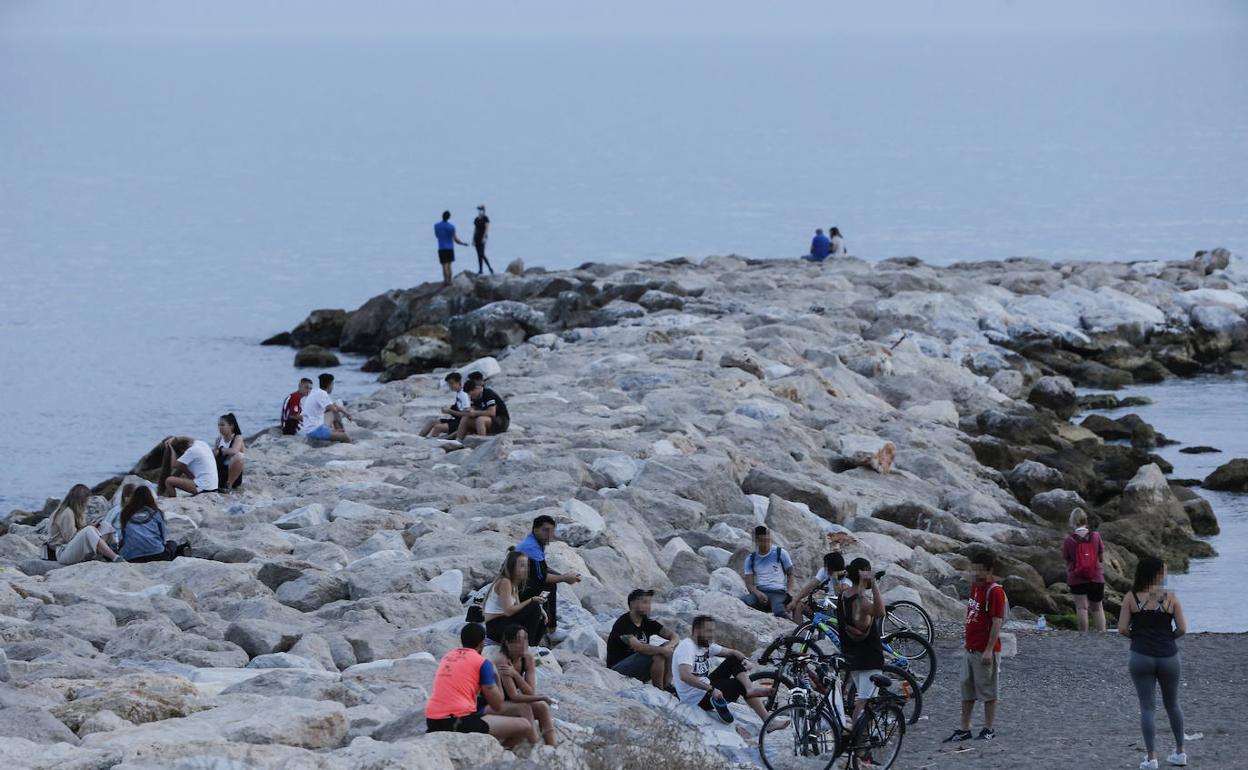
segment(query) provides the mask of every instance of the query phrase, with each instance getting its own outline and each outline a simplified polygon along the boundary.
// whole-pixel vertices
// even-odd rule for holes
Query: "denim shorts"
[[[331,435],[331,430],[328,424],[323,423],[305,435],[310,439],[325,440],[329,440]]]

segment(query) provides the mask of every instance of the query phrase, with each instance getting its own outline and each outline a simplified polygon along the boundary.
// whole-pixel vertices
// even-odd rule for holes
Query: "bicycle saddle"
[[[887,690],[894,684],[890,678],[882,674],[875,674],[871,676],[871,682],[877,686],[880,690]]]

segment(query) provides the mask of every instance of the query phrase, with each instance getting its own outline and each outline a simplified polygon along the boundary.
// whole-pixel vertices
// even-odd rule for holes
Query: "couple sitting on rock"
[[[189,546],[166,539],[166,524],[151,489],[145,485],[126,485],[120,492],[120,505],[103,516],[88,521],[87,512],[91,489],[79,483],[73,487],[47,521],[47,536],[44,542],[44,557],[65,566],[75,564],[97,557],[111,561],[145,562],[170,560],[189,551]]]
[[[503,399],[492,389],[484,386],[484,377],[479,371],[469,372],[466,385],[458,371],[446,375],[445,381],[456,397],[451,406],[441,409],[446,417],[430,420],[421,432],[422,436],[437,438],[443,436],[461,441],[469,432],[478,435],[495,435],[507,431],[510,421],[508,409]]]
[[[220,416],[217,426],[219,431],[212,449],[206,443],[188,436],[177,436],[164,440],[164,453],[157,491],[161,496],[176,497],[179,491],[192,495],[208,492],[227,492],[240,486],[245,466],[245,444],[239,424],[232,412]]]
[[[539,641],[546,633],[555,634],[557,623],[557,586],[561,583],[575,584],[581,580],[578,574],[558,574],[547,567],[545,555],[547,546],[554,540],[557,522],[549,515],[540,515],[534,519],[530,534],[516,546],[509,549],[498,575],[486,590],[483,606],[483,613],[487,635],[492,641],[501,642],[506,628],[516,624],[525,629],[530,640]]]
[[[288,396],[282,406],[280,422],[283,435],[299,435],[309,439],[345,443],[351,443],[351,438],[346,432],[343,419],[352,419],[344,406],[334,402],[331,396],[334,386],[334,376],[329,373],[323,373],[318,376],[319,387],[313,387],[313,382],[308,378],[301,379],[297,390]]]

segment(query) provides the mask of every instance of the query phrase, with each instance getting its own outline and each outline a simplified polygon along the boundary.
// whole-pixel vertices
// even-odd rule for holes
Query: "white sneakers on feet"
[[[1185,752],[1173,752],[1167,759],[1169,765],[1176,766],[1185,766],[1188,764],[1187,757]]]
[[[1141,762],[1139,766],[1140,770],[1158,770],[1158,761],[1155,759],[1146,759]]]

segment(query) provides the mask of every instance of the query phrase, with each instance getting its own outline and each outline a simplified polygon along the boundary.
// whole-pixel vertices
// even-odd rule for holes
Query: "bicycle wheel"
[[[923,692],[927,691],[934,680],[937,668],[937,658],[930,644],[913,632],[904,631],[891,634],[882,638],[882,643],[902,657],[891,662],[911,672],[918,681]]]
[[[919,604],[905,599],[886,605],[886,616],[883,622],[883,630],[885,634],[901,631],[909,631],[918,635],[926,640],[930,646],[934,642],[934,630],[930,616]]]
[[[777,638],[769,645],[759,659],[761,665],[777,669],[783,674],[793,677],[794,672],[793,668],[796,664],[796,660],[802,656],[812,655],[822,659],[828,657],[819,643],[813,639],[802,636],[791,635]]]
[[[922,713],[923,703],[923,696],[922,689],[918,681],[909,671],[891,664],[886,664],[881,671],[893,681],[891,691],[897,695],[906,699],[901,707],[906,718],[907,724],[915,724]],[[851,675],[846,688],[845,700],[847,711],[856,697],[856,683]]]
[[[768,693],[764,700],[765,709],[769,712],[773,712],[779,707],[787,705],[789,699],[788,694],[793,688],[793,683],[788,677],[774,669],[765,669],[751,672],[748,678],[753,686],[767,689]]]
[[[763,724],[759,736],[758,750],[763,766],[769,770],[829,770],[839,755],[841,738],[839,724],[816,705],[786,705],[770,714]],[[783,725],[786,720],[787,725],[776,729],[775,725]]]
[[[850,767],[859,768],[861,758],[869,756],[871,760],[870,770],[889,770],[895,763],[900,753],[905,730],[905,719],[901,707],[891,702],[870,705],[855,726],[854,735],[846,742],[845,751],[851,754]]]

